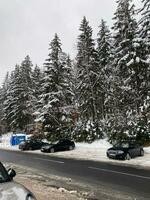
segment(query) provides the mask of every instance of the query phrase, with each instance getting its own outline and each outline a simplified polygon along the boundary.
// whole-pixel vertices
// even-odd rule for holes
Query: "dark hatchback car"
[[[19,145],[19,149],[22,150],[37,150],[41,149],[42,146],[47,145],[49,144],[38,140],[27,140],[25,141],[20,143]]]
[[[27,189],[22,185],[13,181],[13,178],[16,174],[14,170],[12,169],[8,169],[7,171],[1,162],[0,163],[0,199],[7,200],[36,200],[35,196]]]
[[[41,152],[46,152],[53,153],[57,151],[58,151],[73,150],[75,147],[75,143],[72,141],[68,139],[63,139],[61,140],[48,145],[46,145],[41,148]]]
[[[135,142],[130,142],[122,141],[124,142],[120,142],[115,145],[111,148],[110,147],[107,151],[107,156],[108,158],[117,159],[129,160],[134,157],[139,156],[144,156],[144,152],[143,147]]]

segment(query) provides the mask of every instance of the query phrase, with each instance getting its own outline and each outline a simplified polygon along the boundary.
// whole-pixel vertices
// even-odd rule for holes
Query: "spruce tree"
[[[28,54],[22,62],[20,67],[20,71],[22,80],[22,86],[24,89],[22,96],[24,99],[24,103],[26,108],[26,113],[28,116],[28,123],[26,124],[32,124],[33,122],[33,113],[35,109],[35,100],[36,100],[34,95],[33,80],[33,75],[32,66],[33,68],[32,62]]]
[[[112,92],[112,96],[111,100],[113,103],[113,117],[110,122],[113,123],[112,128],[112,132],[114,132],[114,136],[117,132],[118,136],[115,137],[123,137],[124,132],[128,133],[128,127],[132,124],[131,115],[129,114],[136,112],[135,106],[135,102],[136,94],[135,89],[131,85],[133,82],[132,76],[134,73],[134,68],[136,68],[137,63],[137,59],[135,59],[136,51],[135,53],[134,42],[136,38],[137,24],[135,17],[135,13],[134,6],[131,0],[118,0],[117,3],[118,4],[114,19],[115,22],[113,28],[114,34],[113,32],[114,38],[114,53],[113,70],[112,89],[111,87]],[[118,134],[121,133],[121,135]],[[129,134],[124,134],[127,135]]]
[[[40,97],[42,89],[43,72],[42,74],[41,69],[36,65],[33,71],[33,75],[32,73],[33,79],[33,88],[34,104],[34,109],[35,115],[37,111],[40,106],[40,102],[38,101],[40,101]]]
[[[135,128],[136,136],[138,139],[143,141],[143,143],[149,142],[147,141],[150,140],[150,133],[149,135],[150,129],[150,101],[150,1],[148,0],[142,0],[143,5],[142,9],[140,9],[141,18],[139,21],[138,41],[137,39],[135,42],[135,47],[137,50],[137,56],[139,64],[136,71],[137,77],[138,78],[134,81],[139,84],[137,84],[137,85],[139,100],[138,102],[139,106],[138,120],[137,124]]]
[[[73,83],[72,81],[73,77],[72,62],[70,58],[70,56],[63,52],[61,54],[61,58],[60,60],[63,66],[63,76],[65,89],[64,91],[66,99],[65,102],[66,100],[66,105],[73,106],[72,104],[74,96],[73,87]]]
[[[147,49],[149,56],[150,54],[150,1],[148,0],[142,0],[143,4],[143,8],[141,10],[141,14],[142,16],[139,22],[140,26],[141,26],[140,35],[146,44],[147,45]]]
[[[21,66],[16,65],[15,70],[11,73],[9,85],[6,97],[4,102],[5,118],[11,127],[11,130],[15,130],[14,131],[18,130],[23,131],[27,131],[27,126],[32,123],[33,123],[33,113],[34,109],[33,100],[34,98],[33,93],[32,72],[32,64],[29,56],[27,56],[22,63]]]
[[[48,58],[44,64],[44,77],[42,87],[42,93],[40,103],[41,103],[40,116],[40,120],[42,121],[43,125],[44,131],[48,132],[48,135],[49,139],[54,140],[58,139],[65,136],[65,134],[69,133],[65,130],[68,129],[68,124],[70,120],[67,113],[65,112],[65,108],[68,104],[68,98],[71,94],[70,89],[68,82],[66,78],[67,71],[66,64],[66,59],[65,55],[62,51],[61,47],[61,43],[59,38],[57,34],[55,34],[54,39],[51,41],[49,49],[49,53]]]
[[[16,65],[15,70],[11,73],[10,80],[9,88],[7,94],[7,96],[4,102],[5,116],[5,118],[8,122],[11,127],[11,130],[17,130],[15,129],[23,130],[24,126],[24,117],[22,117],[22,111],[21,106],[23,106],[23,104],[21,101],[20,95],[23,90],[22,85],[21,79],[20,68],[18,65]]]
[[[79,118],[80,118],[79,122],[80,130],[81,134],[79,133],[78,132],[80,139],[93,140],[97,137],[99,137],[98,118],[98,111],[97,107],[98,103],[98,98],[97,100],[98,95],[99,81],[98,82],[99,77],[97,71],[98,73],[98,60],[97,51],[95,50],[95,46],[94,41],[92,37],[92,29],[89,25],[89,23],[86,19],[85,16],[82,21],[79,29],[81,33],[78,37],[77,54],[77,59],[76,57],[77,62],[78,84],[77,88],[78,92],[79,112]]]
[[[3,110],[4,105],[4,101],[3,97],[4,93],[3,94],[3,89],[4,88],[0,87],[0,135],[5,131],[3,130],[7,127],[3,125],[5,124],[6,126],[6,123],[4,123],[4,108]],[[6,130],[7,132],[7,129]]]
[[[5,124],[6,131],[8,130],[9,132],[10,128],[9,123],[5,118],[5,114],[4,103],[7,97],[7,95],[9,87],[10,79],[8,71],[5,77],[4,81],[1,88],[0,89],[0,113],[1,123],[4,124]]]
[[[100,115],[100,118],[105,118],[109,111],[108,109],[108,105],[107,100],[109,99],[110,93],[110,78],[112,74],[111,75],[112,68],[111,70],[112,53],[113,51],[111,34],[109,29],[104,20],[101,20],[101,23],[99,27],[100,28],[98,33],[97,44],[98,59],[99,67],[98,74],[99,72],[99,98],[100,98],[98,107]]]
[[[146,107],[150,109],[150,76],[150,1],[148,0],[142,0],[143,4],[143,8],[141,10],[141,15],[142,15],[140,20],[139,21],[140,29],[139,34],[139,38],[143,39],[142,40],[142,45],[143,49],[141,49],[142,53],[142,59],[145,63],[145,72],[146,82],[144,86],[145,87],[147,88],[147,95],[145,95],[145,103]]]

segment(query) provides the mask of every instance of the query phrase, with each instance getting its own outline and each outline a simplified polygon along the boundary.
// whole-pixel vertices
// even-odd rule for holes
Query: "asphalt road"
[[[106,188],[109,192],[110,190],[115,192],[116,191],[122,193],[127,193],[130,198],[128,199],[145,200],[150,200],[150,170],[139,169],[135,168],[115,165],[110,164],[101,162],[85,161],[69,159],[60,158],[49,155],[43,155],[21,152],[10,151],[4,150],[0,150],[0,162],[8,162],[34,168],[46,174],[52,175],[51,174],[59,176],[71,178],[93,186],[93,187],[97,188],[97,191],[102,187]]]

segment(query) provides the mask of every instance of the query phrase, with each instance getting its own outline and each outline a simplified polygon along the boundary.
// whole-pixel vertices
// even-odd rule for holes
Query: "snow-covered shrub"
[[[145,122],[141,117],[136,123],[132,123],[129,125],[125,127],[117,126],[119,127],[112,127],[109,129],[108,136],[109,142],[112,143],[115,141],[130,140],[134,140],[143,145],[146,145],[150,143],[150,123],[145,123]]]
[[[143,120],[140,119],[140,120],[134,128],[133,131],[133,133],[135,137],[136,141],[137,141],[143,145],[146,145],[150,143],[150,125],[149,123],[145,124]]]
[[[84,123],[79,123],[75,128],[72,133],[72,137],[75,141],[80,142],[86,141],[87,142],[92,142],[98,139],[102,139],[104,135],[102,129],[98,123],[93,123],[90,121],[88,121]]]

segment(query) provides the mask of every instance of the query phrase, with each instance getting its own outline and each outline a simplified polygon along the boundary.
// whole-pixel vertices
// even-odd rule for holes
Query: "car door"
[[[139,156],[140,154],[140,145],[139,144],[135,144],[135,156]]]
[[[58,150],[61,151],[66,150],[66,141],[65,140],[61,140],[58,144]]]
[[[35,149],[41,149],[42,143],[43,142],[37,141],[35,143]]]
[[[26,149],[28,150],[28,149],[32,148],[33,144],[33,142],[32,141],[28,141],[26,145]]]
[[[135,157],[135,148],[134,144],[130,143],[129,146],[129,153],[131,157]]]
[[[31,141],[30,146],[32,149],[33,150],[37,149],[36,148],[36,144],[35,141]]]
[[[70,145],[70,141],[68,140],[64,140],[64,150],[68,150]]]

